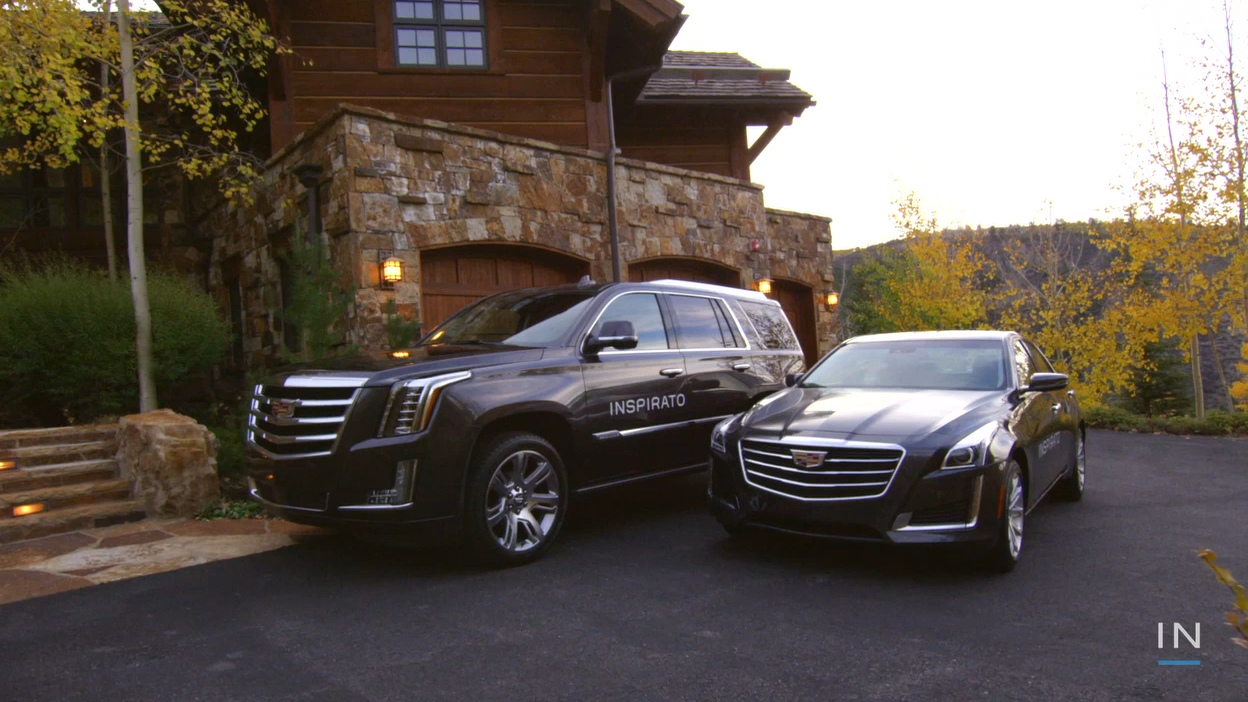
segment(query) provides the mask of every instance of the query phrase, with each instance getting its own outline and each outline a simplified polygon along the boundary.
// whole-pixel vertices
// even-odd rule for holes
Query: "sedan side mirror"
[[[1024,392],[1044,392],[1059,391],[1066,388],[1069,383],[1069,375],[1058,373],[1035,373],[1031,377],[1028,385],[1021,389]]]
[[[585,352],[592,354],[606,348],[612,348],[622,350],[635,349],[639,342],[633,322],[624,320],[604,321],[598,336],[591,335],[585,342]]]
[[[801,373],[788,373],[785,377],[785,383],[786,387],[793,387],[800,383],[805,374]]]

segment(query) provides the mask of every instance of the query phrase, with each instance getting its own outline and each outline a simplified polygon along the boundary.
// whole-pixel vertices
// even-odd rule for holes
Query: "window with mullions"
[[[67,226],[66,191],[66,171],[43,167],[0,175],[0,229],[27,229],[60,228]]]
[[[395,37],[395,54],[397,65],[404,67],[454,68],[486,68],[484,1],[480,0],[394,0]]]

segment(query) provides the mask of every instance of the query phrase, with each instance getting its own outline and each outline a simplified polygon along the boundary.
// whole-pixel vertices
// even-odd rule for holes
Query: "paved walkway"
[[[199,521],[198,520],[153,520],[69,533],[0,546],[0,605],[64,591],[221,560],[270,551],[324,535],[325,531],[280,520],[255,519]]]

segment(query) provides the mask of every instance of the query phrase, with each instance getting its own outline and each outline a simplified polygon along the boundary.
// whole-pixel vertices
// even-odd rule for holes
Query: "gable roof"
[[[714,103],[719,102],[773,104],[795,104],[803,108],[814,104],[813,96],[789,82],[788,69],[766,69],[734,52],[669,51],[663,58],[663,68],[652,75],[641,92],[638,102],[681,102]]]

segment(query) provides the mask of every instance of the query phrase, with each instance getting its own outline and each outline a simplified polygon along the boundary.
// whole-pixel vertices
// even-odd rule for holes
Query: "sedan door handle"
[[[661,376],[662,375],[666,377],[671,378],[684,374],[684,369],[674,368],[670,368],[668,369],[664,369],[659,372]]]
[[[751,368],[751,364],[747,362],[741,362],[733,365],[732,368],[736,371],[745,371]]]

